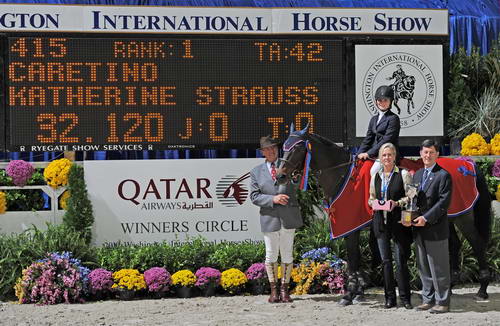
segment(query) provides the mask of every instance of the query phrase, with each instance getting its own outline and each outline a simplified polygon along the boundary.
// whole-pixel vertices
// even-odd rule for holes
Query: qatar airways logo
[[[217,197],[222,205],[228,207],[236,207],[244,204],[248,196],[248,191],[245,180],[250,177],[250,173],[247,173],[242,176],[227,175],[221,179],[217,185],[216,190]]]
[[[122,200],[130,202],[142,210],[185,210],[210,209],[214,207],[214,196],[224,207],[236,207],[244,204],[248,196],[248,187],[245,180],[249,178],[251,174],[247,173],[242,176],[228,175],[222,177],[215,188],[215,193],[210,179],[201,177],[195,178],[167,178],[135,179],[125,179],[118,183],[116,190],[118,195]]]

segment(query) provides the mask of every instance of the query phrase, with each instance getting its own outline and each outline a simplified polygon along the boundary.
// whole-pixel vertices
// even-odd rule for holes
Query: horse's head
[[[295,131],[292,123],[289,136],[283,145],[284,154],[278,167],[277,180],[278,184],[284,184],[297,177],[301,172],[303,168],[306,152],[306,142],[308,135],[308,130],[309,126],[307,126],[302,130]]]

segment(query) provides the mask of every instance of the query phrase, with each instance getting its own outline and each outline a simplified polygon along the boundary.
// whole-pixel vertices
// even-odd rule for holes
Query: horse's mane
[[[314,133],[310,133],[312,134],[309,134],[311,138],[320,143],[326,146],[330,147],[334,147],[334,148],[343,150],[347,152],[348,150],[338,145],[329,139],[320,135]]]

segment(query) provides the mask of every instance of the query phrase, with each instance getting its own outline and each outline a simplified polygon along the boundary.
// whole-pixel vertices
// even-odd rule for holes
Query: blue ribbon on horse
[[[311,152],[311,145],[309,141],[306,141],[305,145],[307,152],[305,158],[304,168],[301,182],[300,187],[300,188],[303,192],[307,190],[308,182],[308,177],[310,168]]]
[[[464,166],[463,165],[458,168],[458,173],[459,171],[462,175],[466,176],[469,175],[475,177],[476,175],[476,174],[469,170]]]

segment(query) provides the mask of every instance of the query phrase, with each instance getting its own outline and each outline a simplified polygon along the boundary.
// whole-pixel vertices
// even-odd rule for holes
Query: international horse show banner
[[[363,137],[366,133],[366,128],[371,117],[378,112],[375,102],[374,95],[377,88],[382,85],[389,85],[393,87],[395,95],[392,111],[399,115],[401,123],[401,136],[443,136],[443,91],[443,45],[371,45],[355,45],[356,79],[356,137]]]
[[[224,7],[210,8],[196,7],[108,6],[43,5],[2,4],[0,8],[0,30],[9,31],[105,32],[150,33],[268,33],[321,33],[354,34],[405,34],[448,35],[448,11],[437,9],[430,10],[422,9],[354,8],[230,8]]]
[[[140,160],[118,161],[84,161],[84,168],[89,197],[93,206],[95,220],[93,232],[95,244],[99,246],[113,246],[119,242],[123,244],[147,244],[165,241],[173,245],[194,239],[199,236],[216,243],[225,241],[246,242],[263,241],[260,229],[258,207],[252,204],[249,197],[250,183],[249,171],[264,159],[194,159],[192,160]]]

